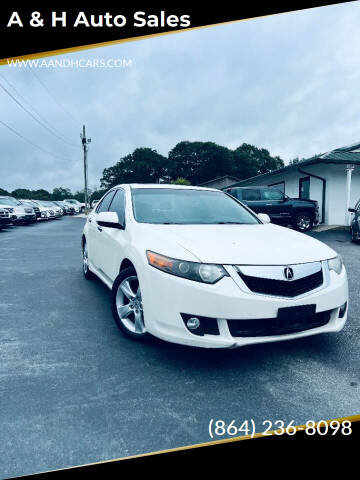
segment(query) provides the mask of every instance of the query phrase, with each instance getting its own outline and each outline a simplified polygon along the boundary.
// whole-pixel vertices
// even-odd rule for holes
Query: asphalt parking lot
[[[199,350],[158,342],[151,345],[138,344],[125,338],[114,324],[109,305],[110,292],[98,281],[87,281],[82,277],[80,241],[84,219],[65,217],[60,220],[24,227],[9,228],[0,232],[0,477],[15,476],[209,441],[208,424],[211,418],[239,422],[252,417],[259,426],[265,420],[303,423],[310,419],[318,420],[358,414],[360,410],[360,380],[359,376],[360,336],[359,320],[360,316],[360,245],[351,244],[349,234],[343,230],[310,234],[327,243],[342,255],[349,274],[350,298],[349,320],[343,331],[337,334],[326,334],[294,341],[247,347],[238,350],[218,351]]]

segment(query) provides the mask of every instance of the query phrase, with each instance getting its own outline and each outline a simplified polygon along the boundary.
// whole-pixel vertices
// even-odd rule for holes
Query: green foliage
[[[179,177],[174,180],[171,180],[170,184],[183,185],[187,185],[185,186],[191,185],[190,182],[186,179],[182,177]]]
[[[43,189],[36,190],[22,189],[14,189],[16,190],[12,191],[10,195],[16,198],[28,199],[43,200],[50,200],[51,198],[51,194],[47,191]]]
[[[14,198],[30,199],[32,198],[31,193],[32,195],[32,191],[27,189],[17,189],[11,192],[11,196],[16,197]]]
[[[60,187],[56,187],[58,188],[54,188],[53,191],[51,195],[51,199],[56,201],[60,201],[67,198],[72,198],[72,193],[70,189],[68,188]]]
[[[157,153],[157,151],[150,148],[136,148],[133,153],[122,158],[112,167],[104,169],[102,178],[101,179],[101,187],[108,189],[118,184],[125,183],[159,183],[160,179],[166,177],[168,169],[168,159]]]
[[[100,200],[105,193],[106,193],[108,189],[106,188],[104,189],[98,189],[94,190],[89,198],[90,198],[90,201],[96,200]]]
[[[233,167],[233,158],[231,150],[225,147],[218,145],[213,142],[194,142],[184,141],[177,144],[169,153],[169,170],[172,180],[181,177],[187,179],[190,183],[195,185],[217,177],[232,173]]]
[[[0,189],[0,195],[9,196],[10,194],[9,192],[1,188]]]
[[[244,143],[233,152],[234,164],[232,173],[241,180],[244,179],[250,178],[257,175],[267,173],[286,166],[283,161],[279,156],[273,157],[270,155],[269,151],[265,149],[261,149],[249,144]]]

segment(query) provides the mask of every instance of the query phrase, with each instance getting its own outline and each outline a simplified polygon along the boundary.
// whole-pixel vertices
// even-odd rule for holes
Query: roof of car
[[[133,183],[135,184],[126,184],[118,185],[113,188],[122,187],[128,187],[131,189],[137,189],[141,188],[143,189],[148,188],[155,189],[153,188],[160,189],[176,189],[193,190],[214,191],[218,191],[220,190],[208,187],[191,186],[172,184],[137,184]]]
[[[272,187],[266,186],[261,186],[253,185],[255,186],[238,187],[231,187],[231,186],[228,188],[229,190],[238,189],[269,189]],[[274,189],[273,187],[272,189]]]

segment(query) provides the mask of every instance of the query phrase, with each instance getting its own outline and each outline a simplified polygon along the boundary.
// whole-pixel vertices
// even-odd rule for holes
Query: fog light
[[[345,314],[347,306],[347,302],[346,302],[340,307],[339,312],[339,318],[343,318]]]
[[[196,317],[192,317],[187,320],[186,324],[189,330],[197,330],[200,326],[201,324],[200,320]]]

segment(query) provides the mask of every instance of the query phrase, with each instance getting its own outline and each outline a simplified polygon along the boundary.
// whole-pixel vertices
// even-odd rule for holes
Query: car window
[[[261,200],[261,197],[260,190],[256,189],[245,189],[243,190],[242,191],[242,200],[249,201],[256,201]]]
[[[98,206],[96,210],[96,213],[100,213],[106,211],[108,211],[108,209],[114,196],[115,192],[116,191],[112,190],[104,197],[102,201]]]
[[[207,190],[164,188],[159,189],[147,188],[137,188],[132,190],[133,209],[135,220],[141,223],[166,224],[223,224],[227,223],[244,224],[259,224],[260,222],[256,217],[239,203],[233,197],[222,192]]]
[[[281,200],[283,199],[283,195],[281,191],[278,190],[273,188],[268,188],[270,189],[263,189],[262,192],[262,199],[265,200]]]
[[[118,189],[115,194],[113,198],[110,206],[109,211],[116,212],[118,215],[119,221],[123,226],[125,222],[125,194],[124,190],[120,189]]]

